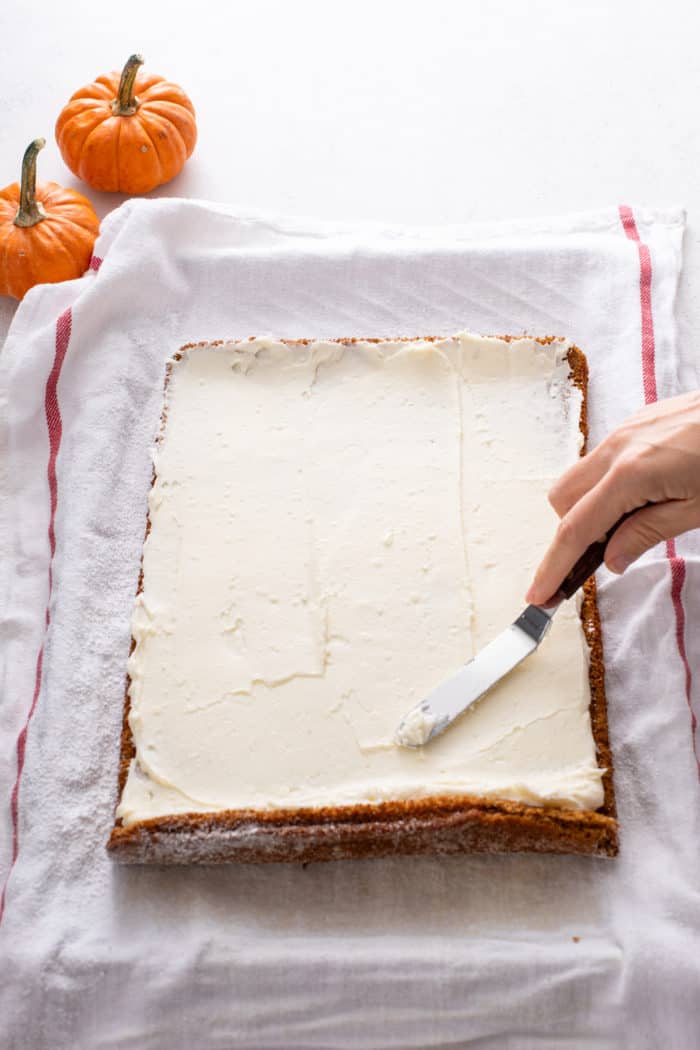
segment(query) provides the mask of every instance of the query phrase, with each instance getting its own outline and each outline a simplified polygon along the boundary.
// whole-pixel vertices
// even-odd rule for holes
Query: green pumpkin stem
[[[23,157],[20,188],[20,205],[13,221],[16,226],[23,227],[31,227],[46,219],[46,214],[41,204],[36,201],[36,167],[38,152],[45,147],[45,139],[40,138],[34,140],[27,148]]]
[[[136,112],[139,106],[138,100],[133,93],[135,79],[139,68],[144,62],[143,56],[134,53],[128,59],[122,71],[117,97],[112,102],[112,113],[117,116],[131,116]]]

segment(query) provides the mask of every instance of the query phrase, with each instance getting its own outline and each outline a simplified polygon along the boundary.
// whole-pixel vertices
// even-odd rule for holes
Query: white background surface
[[[201,140],[183,175],[158,193],[221,200],[248,208],[337,219],[446,223],[575,212],[618,203],[688,206],[689,220],[681,306],[681,338],[697,346],[700,188],[700,89],[696,18],[690,4],[525,2],[334,3],[200,3],[152,0],[129,6],[72,0],[53,5],[6,0],[0,7],[0,185],[16,179],[23,149],[38,134],[47,138],[39,176],[79,186],[61,162],[51,134],[55,118],[72,91],[139,50],[149,68],[183,84],[197,107]],[[229,936],[240,953],[219,972],[221,1003],[237,992],[274,997],[282,1020],[300,1018],[299,1004],[288,988],[290,973],[304,986],[309,1025],[325,1010],[327,1026],[338,1016],[382,1017],[382,1045],[433,1043],[452,1023],[466,1031],[479,1011],[499,1016],[504,988],[484,965],[483,923],[493,926],[514,900],[535,929],[552,922],[551,871],[568,880],[571,858],[524,858],[499,860],[497,879],[487,858],[464,858],[439,866],[427,858],[410,870],[390,864],[349,872],[337,867],[316,870],[288,896],[279,892],[280,872],[264,871],[251,885],[247,873],[192,878],[171,874],[162,907],[179,906],[187,918],[212,910],[216,935]],[[629,927],[640,928],[640,944],[625,972],[632,990],[626,1004],[651,1045],[689,1050],[689,1042],[668,1039],[669,1017],[689,1024],[697,1004],[695,970],[680,963],[696,956],[694,929],[683,917],[697,914],[696,892],[688,893],[678,871],[696,871],[697,808],[679,807],[683,821],[665,823],[658,856],[640,850],[655,878],[632,878],[634,850],[605,872],[629,893]],[[687,706],[677,687],[672,723],[664,710],[620,743],[621,766],[631,768],[650,735],[658,739],[656,779],[689,778],[690,752],[673,745],[687,736]],[[618,949],[608,938],[590,939],[600,979],[569,982],[583,1015],[591,1015],[586,997],[596,991],[594,1014],[610,1036],[619,1034]],[[552,1011],[532,996],[533,965],[548,992],[549,974],[524,937],[516,954],[517,991],[508,1008],[532,1028],[551,1022]],[[60,943],[63,967],[24,984],[37,990],[35,1013],[49,1035],[80,969]],[[202,997],[199,1013],[188,1000],[191,960],[179,942],[168,961],[182,973],[179,985],[160,981],[164,1015],[174,1007],[190,1032],[209,1031],[205,1014],[214,998]],[[309,928],[321,934],[330,927],[354,946],[356,969],[329,966],[322,956],[315,981],[302,966]],[[57,880],[39,835],[34,847],[55,892],[75,898],[73,914],[91,915],[105,887],[86,899],[70,859],[87,848],[77,834],[78,851],[67,853]],[[123,1024],[152,1022],[133,1009],[142,975],[118,959],[102,991]],[[28,944],[25,975],[45,945],[38,936],[24,939],[22,917],[38,908],[34,884],[26,890],[27,912],[18,911],[23,879],[16,877],[10,919],[18,924],[11,942],[20,954]],[[412,925],[425,933],[418,957],[402,930],[378,951],[373,928],[401,922],[411,904]],[[383,997],[401,967],[413,1008],[389,1016]],[[642,836],[651,795],[647,784],[626,809],[628,835]],[[140,878],[153,884],[151,873],[124,874],[117,885],[116,906],[139,899]],[[596,907],[601,865],[582,867],[583,909]],[[574,925],[565,927],[567,974],[588,959],[569,938],[587,931]],[[288,1046],[284,1032],[262,1027],[256,1047]],[[90,975],[103,975],[92,949],[102,930],[87,922]],[[658,621],[650,617],[640,645],[645,654],[659,644]],[[103,215],[122,200],[83,188]],[[620,600],[637,609],[634,574],[622,584]],[[268,964],[282,936],[286,952],[270,985]],[[0,299],[0,340],[13,313],[10,301]],[[73,1000],[98,1017],[91,987]],[[336,1030],[314,1028],[315,1045],[328,1045]],[[59,749],[61,739],[33,732],[32,740]],[[425,957],[444,980],[425,984]],[[512,946],[495,935],[491,947],[512,957]],[[359,1025],[349,1032],[356,1046],[369,1046]],[[668,600],[667,576],[655,577],[650,578]],[[420,996],[431,995],[431,1011],[421,1019]],[[656,1029],[639,1006],[653,1003]],[[84,511],[78,499],[63,504],[71,514]],[[621,693],[619,669],[612,668],[611,687]],[[168,926],[156,907],[147,921]],[[657,968],[668,978],[662,990],[654,979]],[[88,662],[100,648],[80,646]],[[104,763],[92,762],[100,776],[110,773]],[[484,874],[478,894],[471,873]],[[327,959],[346,958],[334,946]],[[668,924],[678,936],[669,949]]]
[[[659,206],[682,204],[688,208],[687,263],[681,295],[681,336],[697,341],[700,244],[696,220],[700,210],[700,63],[697,57],[697,12],[689,0],[572,0],[429,0],[359,0],[343,4],[320,0],[234,0],[228,3],[145,0],[141,4],[4,0],[0,12],[3,59],[0,69],[0,186],[17,180],[23,149],[37,135],[47,137],[38,176],[83,189],[102,216],[124,198],[87,190],[64,166],[53,138],[54,120],[72,92],[101,73],[121,67],[128,54],[140,50],[150,69],[182,84],[196,106],[200,140],[182,175],[155,194],[208,198],[254,208],[326,218],[438,223],[548,215],[626,202]],[[0,296],[0,340],[4,337],[14,305]]]
[[[376,219],[391,223],[455,224],[475,219],[525,217],[594,209],[625,202],[656,207],[683,205],[689,210],[680,305],[681,339],[699,345],[700,69],[697,52],[697,16],[692,3],[615,0],[571,3],[539,0],[394,2],[198,2],[143,0],[141,4],[4,0],[0,7],[0,186],[16,180],[25,145],[40,134],[48,141],[40,159],[40,176],[82,189],[103,216],[123,197],[93,193],[66,171],[52,136],[52,127],[71,92],[139,49],[150,69],[184,85],[196,106],[200,142],[182,175],[154,195],[205,197],[249,208],[335,219]],[[270,913],[267,902],[277,874],[261,875],[253,896],[260,925],[288,922],[287,935],[309,924],[310,909],[320,929],[330,916],[347,937],[353,932],[357,907],[380,923],[385,902],[406,901],[407,874],[387,866],[380,888],[365,873],[345,881],[332,869]],[[455,931],[437,906],[465,890],[461,874],[481,863],[443,866],[425,888],[432,906],[420,920],[437,937],[428,946],[446,973],[459,973],[460,959],[451,953],[446,934],[468,932],[486,898],[496,911],[521,887],[534,924],[551,909],[546,880],[523,886],[519,861],[509,858],[505,882],[494,897],[469,899],[464,925]],[[407,950],[402,938],[381,958],[386,972],[393,972]],[[263,946],[248,964],[250,994],[263,971]],[[662,857],[671,883],[677,842],[670,833]],[[471,1008],[469,1002],[452,998],[446,981],[443,1015]],[[648,949],[652,959],[661,957],[666,929],[660,923]],[[13,303],[0,297],[0,341],[14,310]],[[644,987],[642,958],[636,971],[635,1003],[655,989]],[[244,919],[228,900],[220,915],[233,927]],[[321,983],[308,986],[320,1009],[327,987]],[[386,1018],[387,1039],[406,1017]],[[425,973],[419,969],[410,987],[420,991]],[[606,956],[600,965],[603,975],[618,964]],[[658,906],[676,915],[665,895]],[[371,1010],[371,1002],[357,1001],[358,1012]],[[122,991],[116,986],[110,1000],[118,1005]],[[366,965],[373,982],[376,957]],[[679,995],[693,992],[678,980]],[[663,963],[674,977],[673,957]],[[181,887],[186,909],[191,891]]]

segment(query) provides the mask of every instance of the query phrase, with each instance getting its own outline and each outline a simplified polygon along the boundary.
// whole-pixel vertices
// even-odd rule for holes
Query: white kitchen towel
[[[620,579],[599,575],[621,847],[618,860],[525,855],[394,859],[321,865],[168,869],[115,867],[103,849],[112,823],[130,614],[137,582],[165,360],[186,341],[269,334],[283,337],[388,336],[477,332],[567,335],[584,349],[590,361],[590,424],[593,443],[640,405],[698,383],[698,355],[677,342],[674,309],[680,267],[684,215],[623,208],[551,221],[466,228],[407,230],[282,221],[195,201],[130,201],[105,220],[90,272],[78,281],[33,289],[19,308],[0,359],[0,543],[0,629],[2,637],[0,728],[0,1046],[25,1050],[137,1047],[141,1050],[368,1050],[463,1047],[491,1050],[695,1047],[700,1019],[700,787],[695,716],[700,708],[700,545],[697,533],[655,549]]]

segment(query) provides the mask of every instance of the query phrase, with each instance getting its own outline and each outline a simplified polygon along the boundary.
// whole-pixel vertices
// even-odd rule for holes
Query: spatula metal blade
[[[441,684],[428,696],[406,714],[399,725],[394,739],[402,747],[422,747],[439,735],[498,682],[535,651],[551,624],[551,616],[554,610],[546,610],[536,606],[529,606],[516,621],[487,645],[455,675]]]

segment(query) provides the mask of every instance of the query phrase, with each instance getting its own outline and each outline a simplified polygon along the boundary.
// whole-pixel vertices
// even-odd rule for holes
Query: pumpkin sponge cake
[[[545,491],[585,446],[587,366],[582,352],[564,340],[482,338],[464,333],[449,338],[286,342],[267,339],[185,346],[169,364],[141,577],[133,616],[117,813],[108,848],[121,861],[195,862],[328,859],[392,854],[523,850],[615,854],[617,843],[599,625],[593,584],[559,611],[546,643],[441,737],[421,749],[398,748],[393,737],[403,715],[519,615],[527,582],[554,524]]]

